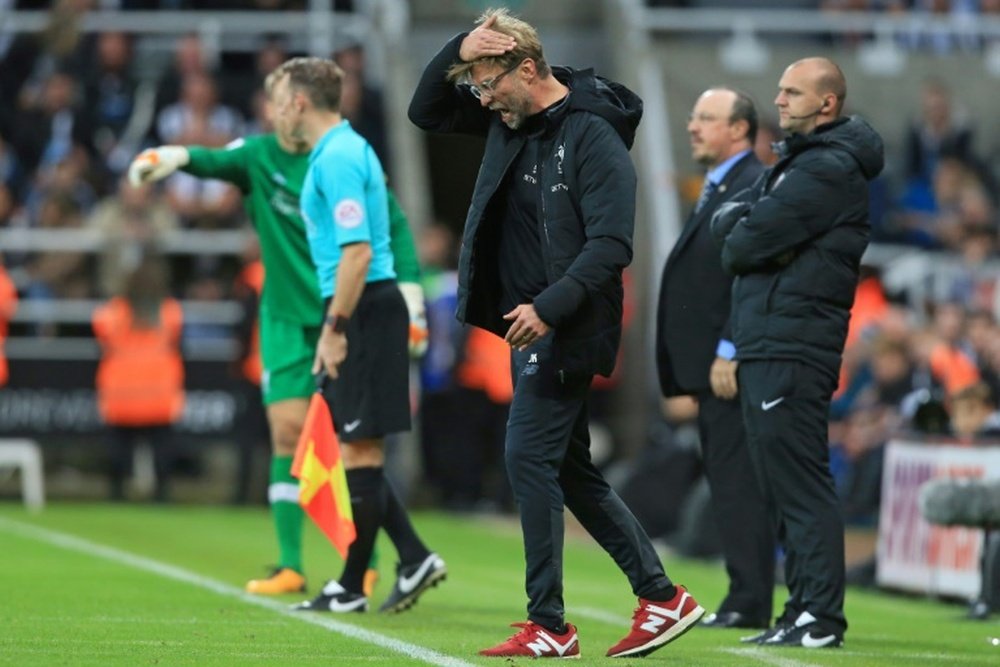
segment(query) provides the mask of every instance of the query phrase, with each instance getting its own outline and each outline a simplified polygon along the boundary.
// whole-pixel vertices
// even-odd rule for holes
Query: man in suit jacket
[[[694,159],[708,169],[703,191],[664,267],[658,310],[657,363],[663,396],[694,395],[699,401],[699,428],[705,473],[711,489],[713,513],[720,533],[730,588],[717,612],[706,617],[702,624],[719,627],[767,628],[772,610],[775,543],[761,488],[756,479],[747,448],[736,379],[735,349],[729,335],[732,276],[723,271],[719,249],[710,232],[710,222],[715,208],[754,183],[764,169],[752,151],[757,129],[757,115],[752,101],[744,94],[728,88],[707,89],[695,103],[688,125]]]

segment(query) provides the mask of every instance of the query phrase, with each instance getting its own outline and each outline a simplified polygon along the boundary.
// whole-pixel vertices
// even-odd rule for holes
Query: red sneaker
[[[493,647],[479,651],[480,655],[490,657],[568,658],[580,658],[580,653],[576,627],[566,622],[566,633],[558,635],[535,623],[529,621],[521,623],[514,623],[510,626],[522,629],[505,641]]]
[[[675,597],[666,602],[655,601],[639,598],[639,605],[633,615],[633,624],[629,634],[607,652],[608,657],[645,656],[677,638],[694,626],[703,615],[705,611],[688,592],[683,586],[677,585]]]

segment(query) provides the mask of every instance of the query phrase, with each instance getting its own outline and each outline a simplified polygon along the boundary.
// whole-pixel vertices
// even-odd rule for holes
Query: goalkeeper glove
[[[423,291],[419,283],[403,282],[398,285],[406,303],[410,318],[409,333],[409,352],[412,358],[421,358],[427,350],[428,342],[428,329]]]
[[[134,158],[128,169],[128,177],[131,185],[137,187],[143,184],[163,179],[182,167],[187,165],[190,160],[188,150],[182,146],[162,146],[155,148],[147,149]]]

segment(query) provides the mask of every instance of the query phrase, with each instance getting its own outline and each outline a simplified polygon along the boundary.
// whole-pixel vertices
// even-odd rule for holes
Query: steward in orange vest
[[[155,500],[167,501],[167,486],[173,463],[171,427],[181,416],[184,405],[184,370],[180,347],[183,319],[181,307],[177,301],[165,296],[166,276],[163,266],[155,261],[146,261],[126,279],[126,295],[113,298],[95,311],[91,322],[102,352],[96,378],[99,413],[109,428],[111,495],[113,500],[125,499],[124,484],[129,472],[136,443],[143,440],[152,446],[156,479]]]
[[[98,368],[96,381],[99,411],[106,424],[127,426],[170,425],[181,416],[184,404],[184,370],[179,345],[183,321],[181,305],[172,298],[165,298],[160,305],[155,321],[145,321],[136,315],[131,304],[124,297],[115,297],[94,312],[93,328],[102,349],[102,357]]]
[[[241,372],[245,379],[258,386],[261,384],[262,366],[260,347],[260,333],[259,318],[255,315],[247,320],[252,323],[252,331],[248,332],[249,339],[246,344],[241,361]],[[237,293],[248,292],[242,300],[246,308],[253,307],[253,313],[257,312],[264,282],[264,266],[261,260],[255,260],[244,267],[237,277]]]
[[[4,386],[8,379],[8,367],[6,358],[4,354],[3,346],[7,333],[9,322],[17,308],[18,298],[15,286],[2,266],[0,266],[0,386]]]

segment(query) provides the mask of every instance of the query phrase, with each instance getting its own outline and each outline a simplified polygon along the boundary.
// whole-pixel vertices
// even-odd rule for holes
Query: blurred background
[[[700,471],[694,402],[659,399],[651,344],[660,271],[704,177],[689,153],[686,118],[700,91],[720,83],[750,92],[763,118],[756,152],[766,163],[775,160],[769,143],[780,138],[772,103],[783,68],[800,57],[825,54],[840,64],[848,79],[847,112],[866,116],[885,139],[888,168],[871,186],[872,244],[866,256],[830,433],[832,465],[849,521],[862,535],[854,562],[870,567],[856,576],[871,579],[879,513],[912,506],[911,496],[888,508],[882,479],[910,479],[886,473],[886,444],[893,440],[936,447],[920,481],[951,465],[979,465],[981,475],[1000,476],[997,449],[979,448],[1000,433],[996,402],[1000,381],[998,222],[1000,137],[995,108],[1000,82],[1000,0],[612,0],[596,1],[364,0],[0,0],[0,333],[7,364],[0,364],[0,497],[18,498],[23,474],[4,468],[4,443],[29,441],[37,445],[48,498],[101,499],[116,495],[108,480],[116,459],[97,409],[95,311],[110,298],[137,289],[178,302],[184,319],[179,334],[186,402],[170,434],[172,454],[167,470],[146,445],[134,450],[120,498],[157,499],[157,476],[171,476],[174,502],[264,503],[269,448],[251,364],[256,292],[246,276],[260,254],[235,188],[178,174],[155,187],[131,188],[121,178],[131,159],[144,148],[160,144],[223,145],[241,136],[267,131],[261,85],[269,70],[293,54],[333,55],[345,70],[343,113],[374,147],[410,219],[422,261],[431,332],[430,351],[413,369],[415,428],[392,453],[393,472],[414,503],[464,511],[510,510],[501,452],[509,384],[503,343],[454,324],[456,247],[483,146],[474,138],[427,136],[408,123],[405,109],[424,64],[450,36],[469,27],[485,7],[503,3],[538,27],[550,63],[594,69],[635,89],[646,103],[634,156],[640,177],[635,259],[627,274],[626,340],[618,370],[594,391],[594,455],[651,533],[687,555],[714,556],[719,546],[704,522],[708,492]]]

